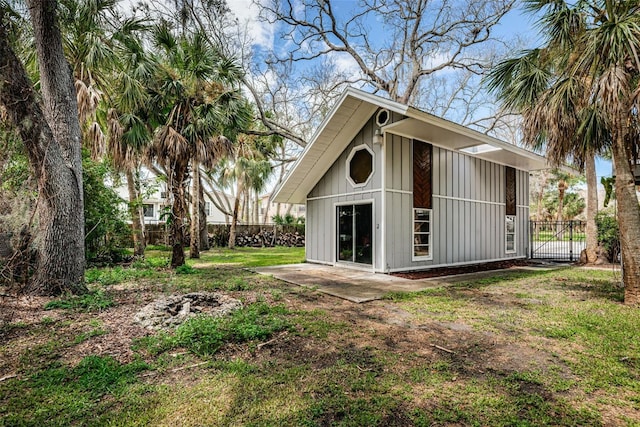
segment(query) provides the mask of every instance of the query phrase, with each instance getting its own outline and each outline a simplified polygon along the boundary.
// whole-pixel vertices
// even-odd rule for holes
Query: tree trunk
[[[237,195],[234,202],[234,206],[232,218],[230,227],[229,240],[228,245],[229,249],[235,249],[236,231],[237,221],[239,213],[240,207],[240,195],[243,192],[242,187],[241,179],[238,179],[237,188]]]
[[[131,169],[127,168],[125,173],[129,198],[129,211],[132,222],[132,233],[134,249],[134,255],[140,257],[144,256],[146,244],[143,216],[143,209],[136,186],[136,180]]]
[[[624,135],[615,135],[612,151],[616,175],[615,187],[616,199],[618,210],[618,220],[623,268],[623,281],[625,288],[625,304],[634,305],[640,305],[640,206],[638,202],[634,180],[624,142]]]
[[[31,293],[53,295],[69,292],[79,294],[87,291],[84,281],[84,216],[81,147],[81,135],[78,120],[78,113],[71,69],[63,53],[61,36],[56,21],[56,1],[30,1],[29,6],[33,27],[39,66],[43,106],[39,104],[23,66],[10,47],[5,27],[0,24],[0,103],[5,106],[9,117],[16,127],[26,147],[32,171],[38,183],[38,196],[37,211],[39,220],[36,275],[24,291]],[[0,17],[0,22],[4,22],[4,17]]]
[[[195,259],[200,258],[200,193],[201,195],[200,186],[200,177],[198,164],[194,160],[192,181],[191,200],[190,235],[190,258]]]
[[[597,184],[596,168],[595,163],[595,155],[591,153],[587,156],[586,163],[587,199],[586,214],[586,257],[588,263],[594,263],[597,259],[597,248],[598,244],[597,233],[597,228],[595,219],[598,207]]]
[[[557,231],[556,236],[557,240],[563,240],[563,236],[564,224],[562,224],[563,220],[563,205],[566,188],[566,183],[561,179],[558,184],[558,202],[557,223],[558,221],[557,227]]]
[[[544,193],[548,180],[548,174],[547,170],[544,171],[542,171],[542,180],[540,186],[540,190],[538,196],[537,206],[536,219],[538,221],[543,221],[542,215],[543,201]]]
[[[204,187],[202,184],[202,175],[198,173],[200,182],[199,183],[199,202],[200,230],[199,229],[200,237],[200,250],[205,251],[210,249],[208,232],[207,223],[207,216],[205,208]]]
[[[183,162],[176,162],[172,175],[171,185],[171,189],[173,196],[173,204],[171,220],[171,231],[170,235],[172,248],[171,267],[176,268],[185,264],[185,258],[184,251],[185,241],[184,222],[186,211],[185,183],[187,172],[187,164]]]

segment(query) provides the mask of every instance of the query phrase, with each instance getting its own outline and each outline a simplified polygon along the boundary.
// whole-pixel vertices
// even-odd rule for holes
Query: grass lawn
[[[166,269],[168,253],[161,248],[152,248],[145,259],[130,266],[87,270],[90,295],[62,299],[30,298],[6,300],[0,332],[0,426],[26,425],[237,426],[443,426],[640,425],[640,341],[637,337],[640,310],[621,305],[622,291],[616,284],[620,277],[610,271],[573,268],[489,278],[411,294],[391,294],[383,301],[355,304],[250,272],[249,267],[300,262],[304,259],[304,249],[212,249],[177,272]],[[225,319],[195,318],[169,333],[150,332],[133,324],[133,314],[159,296],[194,290],[219,291],[241,300],[245,307]]]

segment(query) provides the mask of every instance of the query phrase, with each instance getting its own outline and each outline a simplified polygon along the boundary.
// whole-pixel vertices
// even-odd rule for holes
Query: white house
[[[530,171],[548,168],[544,158],[521,148],[419,110],[350,87],[343,94],[274,194],[273,202],[304,203],[306,207],[306,257],[309,262],[347,266],[385,273],[522,258],[528,254],[528,223],[529,215],[528,184]]]
[[[158,178],[153,172],[143,167],[141,171],[141,178],[144,196],[143,201],[144,216],[146,224],[157,224],[166,222],[162,216],[164,209],[168,207],[170,203],[168,196],[166,182]],[[208,224],[223,224],[231,222],[231,217],[217,208],[211,197],[217,197],[217,202],[222,205],[225,210],[232,211],[234,200],[234,196],[228,195],[209,188],[205,184],[205,209]],[[126,185],[121,185],[115,188],[119,196],[125,200],[128,200],[128,193]]]

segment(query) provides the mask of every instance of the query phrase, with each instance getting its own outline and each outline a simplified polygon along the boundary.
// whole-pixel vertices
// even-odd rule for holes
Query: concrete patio
[[[302,264],[295,264],[255,268],[254,271],[260,274],[269,275],[281,280],[304,287],[312,288],[324,293],[358,303],[380,299],[385,295],[392,292],[415,292],[431,288],[439,287],[499,275],[506,275],[521,271],[539,270],[543,267],[515,267],[504,270],[495,270],[450,276],[413,280],[385,274],[375,273],[342,267],[306,263]],[[558,267],[547,267],[551,269]]]

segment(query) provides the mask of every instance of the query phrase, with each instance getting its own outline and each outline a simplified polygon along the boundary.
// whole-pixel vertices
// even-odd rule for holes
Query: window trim
[[[412,208],[412,232],[411,247],[412,261],[424,261],[433,260],[433,209],[421,208]],[[417,211],[427,211],[429,214],[429,218],[428,222],[430,231],[426,233],[422,232],[416,233],[415,227],[416,221],[415,216]],[[428,239],[429,255],[423,256],[416,256],[415,253],[416,244],[415,242],[415,238],[417,234],[422,235],[427,235]],[[427,222],[425,221],[419,221],[422,222]]]
[[[355,146],[351,151],[346,160],[346,176],[347,180],[352,187],[357,188],[363,187],[369,184],[372,178],[375,173],[375,154],[369,146],[365,144],[360,144],[362,145]],[[350,169],[351,169],[350,165],[351,161],[357,152],[363,150],[361,149],[366,149],[370,154],[372,158],[371,161],[371,172],[367,178],[364,182],[359,184],[354,182],[351,176]]]
[[[505,224],[504,228],[505,232],[505,253],[510,254],[517,253],[517,228],[516,215],[505,215]],[[508,235],[513,234],[513,249],[508,249]],[[513,220],[513,232],[508,232],[507,229],[509,219]]]

